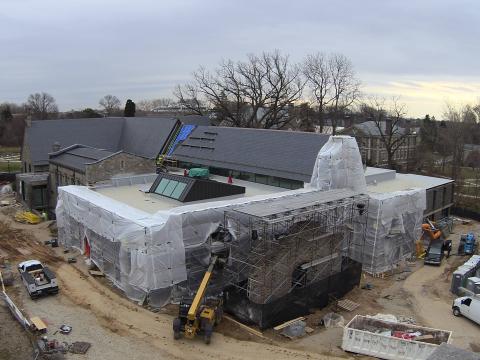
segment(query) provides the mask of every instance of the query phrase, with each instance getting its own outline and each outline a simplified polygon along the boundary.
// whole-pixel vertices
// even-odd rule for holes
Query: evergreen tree
[[[5,105],[1,107],[0,116],[0,121],[3,122],[8,122],[12,120],[13,118],[10,107],[7,103],[6,105]]]
[[[134,102],[130,99],[128,99],[125,106],[124,112],[124,116],[127,117],[135,117],[136,106]]]

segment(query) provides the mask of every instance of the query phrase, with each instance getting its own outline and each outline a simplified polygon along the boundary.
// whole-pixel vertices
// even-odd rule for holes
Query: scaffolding
[[[319,281],[332,278],[332,275],[342,272],[351,262],[351,253],[360,251],[363,246],[362,236],[353,236],[356,231],[364,231],[368,213],[368,196],[343,189],[320,192],[309,192],[293,198],[289,197],[272,201],[242,205],[225,211],[224,216],[224,226],[232,235],[230,246],[230,259],[226,271],[226,277],[229,284],[244,292],[250,301],[256,304],[266,304],[281,298],[297,289],[306,288]]]

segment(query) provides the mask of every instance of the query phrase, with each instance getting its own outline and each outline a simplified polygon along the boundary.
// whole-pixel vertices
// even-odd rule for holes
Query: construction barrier
[[[6,304],[7,305],[14,316],[20,323],[24,328],[29,328],[31,324],[30,324],[29,320],[25,317],[15,304],[7,294],[6,295],[3,279],[1,271],[0,274],[0,281],[2,290],[1,294]]]

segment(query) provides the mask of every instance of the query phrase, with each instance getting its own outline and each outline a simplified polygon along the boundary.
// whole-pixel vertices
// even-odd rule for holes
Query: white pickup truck
[[[30,296],[33,299],[45,294],[56,294],[59,290],[55,274],[41,263],[39,260],[29,260],[23,262],[18,265],[18,270]]]

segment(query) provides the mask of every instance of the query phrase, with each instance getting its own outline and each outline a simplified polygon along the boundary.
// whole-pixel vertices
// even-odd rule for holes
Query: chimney
[[[385,128],[385,133],[388,137],[391,134],[393,129],[392,128],[392,119],[390,118],[386,118],[385,122],[386,130]]]
[[[349,115],[346,115],[344,119],[344,127],[347,128],[351,128],[353,126],[354,122],[353,116]]]
[[[52,150],[53,152],[57,152],[59,151],[61,147],[59,142],[57,141],[55,142],[54,142],[52,146]]]
[[[406,120],[405,123],[405,133],[407,134],[411,134],[412,132],[412,125],[410,120]]]

